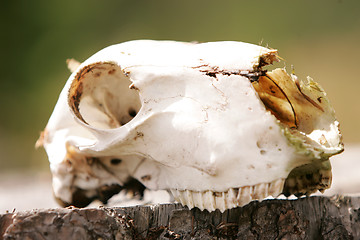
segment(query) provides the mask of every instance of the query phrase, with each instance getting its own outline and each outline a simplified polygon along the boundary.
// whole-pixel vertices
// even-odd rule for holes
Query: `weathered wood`
[[[316,196],[294,200],[268,200],[261,202],[253,202],[243,207],[228,210],[223,213],[216,211],[211,213],[197,209],[189,210],[179,204],[166,204],[150,206],[120,207],[108,208],[104,207],[79,209],[75,208],[34,210],[0,215],[0,235],[5,239],[360,239],[360,197],[343,197],[339,196],[330,198]]]

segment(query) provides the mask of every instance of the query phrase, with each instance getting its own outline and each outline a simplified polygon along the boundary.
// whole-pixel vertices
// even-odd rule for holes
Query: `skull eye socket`
[[[122,71],[118,65],[111,63],[96,63],[87,66],[80,70],[73,81],[69,93],[69,104],[75,115],[82,121],[94,127],[104,129],[118,128],[126,124],[134,118],[141,108],[141,104],[138,92],[135,88],[128,88],[132,83],[126,75]]]

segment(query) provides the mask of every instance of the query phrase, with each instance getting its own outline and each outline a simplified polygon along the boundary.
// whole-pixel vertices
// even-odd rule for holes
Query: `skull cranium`
[[[261,68],[278,60],[276,50],[240,42],[187,43],[171,41],[138,40],[111,46],[97,53],[78,66],[68,80],[59,98],[58,102],[42,136],[41,141],[47,151],[53,175],[53,186],[55,195],[65,205],[85,206],[95,198],[105,201],[129,182],[136,179],[149,189],[166,189],[171,191],[176,200],[191,208],[195,207],[212,211],[217,209],[221,211],[246,204],[252,200],[282,194],[308,194],[328,188],[331,183],[331,167],[327,158],[344,150],[335,116],[324,91],[310,78],[305,82],[299,81],[295,75],[287,74],[283,68],[269,72]]]

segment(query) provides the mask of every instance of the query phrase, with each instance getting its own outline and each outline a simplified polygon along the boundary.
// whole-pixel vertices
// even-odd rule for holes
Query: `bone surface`
[[[268,72],[262,68],[279,60],[276,50],[241,42],[229,42],[189,43],[170,41],[137,40],[110,46],[100,51],[82,63],[73,62],[70,67],[73,72],[66,83],[47,125],[38,143],[43,145],[48,155],[53,176],[53,193],[62,205],[85,206],[95,199],[105,202],[122,189],[141,194],[145,188],[170,190],[175,199],[190,208],[196,207],[213,211],[217,208],[221,211],[246,204],[253,200],[260,200],[270,196],[276,197],[283,192],[289,195],[308,195],[318,190],[323,191],[331,186],[331,169],[329,157],[344,150],[335,114],[323,89],[310,78],[304,81],[280,68]]]

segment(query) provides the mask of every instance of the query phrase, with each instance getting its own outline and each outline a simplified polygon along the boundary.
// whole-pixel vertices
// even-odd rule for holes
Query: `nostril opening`
[[[136,110],[132,108],[130,108],[128,109],[128,113],[131,117],[135,117],[137,114]]]
[[[121,163],[123,161],[121,159],[115,158],[113,159],[111,159],[110,163],[113,165],[117,165]]]

